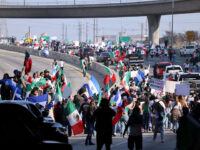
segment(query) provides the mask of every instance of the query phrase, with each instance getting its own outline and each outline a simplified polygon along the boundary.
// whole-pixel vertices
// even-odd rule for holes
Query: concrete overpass
[[[149,39],[154,43],[159,44],[159,26],[161,15],[168,15],[172,13],[172,0],[160,0],[156,1],[141,2],[127,3],[105,4],[100,4],[78,5],[30,5],[26,6],[22,5],[0,5],[0,18],[95,18],[116,17],[124,17],[143,16],[147,16],[149,24]],[[174,14],[193,13],[200,12],[200,0],[174,0],[175,4]]]

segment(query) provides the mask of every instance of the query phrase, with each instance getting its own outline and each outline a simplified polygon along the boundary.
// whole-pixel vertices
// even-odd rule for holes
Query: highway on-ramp
[[[24,60],[25,55],[21,53],[7,51],[5,50],[0,50],[0,78],[3,78],[3,74],[6,73],[7,73],[11,76],[15,75],[13,73],[14,69],[16,69],[21,70],[23,66]],[[65,63],[64,69],[64,73],[66,77],[68,82],[70,82],[73,89],[73,95],[76,94],[83,84],[88,82],[88,78],[86,77],[84,78],[82,74],[79,70],[72,66]],[[31,76],[34,72],[38,71],[39,73],[45,70],[46,69],[50,71],[50,75],[52,73],[52,69],[51,67],[53,60],[51,59],[43,58],[36,56],[31,55],[33,64],[32,63],[32,67]]]

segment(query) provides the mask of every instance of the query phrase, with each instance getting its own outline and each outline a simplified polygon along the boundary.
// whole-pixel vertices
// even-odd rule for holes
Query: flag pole
[[[17,87],[13,95],[12,100],[16,100],[14,99],[18,88]]]

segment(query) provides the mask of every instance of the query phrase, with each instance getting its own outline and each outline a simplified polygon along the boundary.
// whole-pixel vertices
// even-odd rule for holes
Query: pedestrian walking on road
[[[160,128],[161,139],[161,143],[164,143],[164,124],[165,108],[166,108],[161,96],[159,96],[158,101],[154,103],[154,107],[155,121],[155,127],[153,139],[155,142],[157,135],[157,134]]]
[[[134,144],[136,148],[136,150],[142,150],[142,130],[143,120],[143,116],[141,114],[140,108],[136,106],[133,110],[133,111],[129,119],[123,135],[124,136],[129,126],[130,126],[130,131],[128,139],[128,146],[129,150],[134,150]]]
[[[95,104],[94,102],[90,102],[90,105],[87,109],[85,119],[86,121],[87,135],[85,143],[85,145],[94,145],[94,143],[92,143],[92,138],[94,127],[94,122],[92,118],[93,114],[95,110]]]
[[[106,99],[102,99],[100,105],[100,107],[94,112],[93,119],[96,120],[95,130],[97,131],[96,139],[97,141],[97,150],[101,150],[104,144],[105,144],[106,148],[106,150],[110,150],[110,146],[112,143],[112,120],[115,115],[115,111],[110,108],[109,105],[109,101]]]
[[[189,65],[189,61],[188,58],[184,64],[184,68],[185,72],[189,72],[190,64]]]
[[[149,128],[150,113],[149,101],[148,97],[146,100],[145,98],[145,102],[142,106],[143,111],[143,115],[144,123],[143,121],[144,125],[144,131],[147,132],[148,132]]]

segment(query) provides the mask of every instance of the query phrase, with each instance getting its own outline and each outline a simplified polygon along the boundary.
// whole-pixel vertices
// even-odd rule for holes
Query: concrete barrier
[[[65,62],[71,65],[76,67],[79,71],[83,71],[82,70],[80,67],[80,61],[79,57],[66,54],[67,53],[59,53],[54,51],[50,51],[48,57],[46,57],[43,55],[39,57],[43,57],[52,59],[60,60],[61,59]],[[19,47],[12,45],[10,45],[0,44],[0,49],[4,49],[5,50],[17,52],[24,53],[26,49],[32,55],[39,56],[39,55],[38,50],[35,50],[31,48],[23,47]],[[101,64],[96,62],[92,62],[91,71],[97,73],[102,76],[103,79],[105,77],[107,73],[104,68],[104,65]],[[116,80],[117,80],[115,84],[119,85],[120,81],[120,77],[119,79],[118,73],[116,73]],[[88,77],[89,79],[91,75],[90,74],[86,74],[88,75]],[[115,71],[111,69],[111,71],[115,72]],[[114,86],[113,84],[111,88]]]

